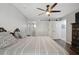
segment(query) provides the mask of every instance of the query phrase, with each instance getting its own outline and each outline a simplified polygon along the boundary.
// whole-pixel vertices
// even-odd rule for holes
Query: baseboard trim
[[[65,42],[71,45],[71,42],[68,42],[69,41],[63,40]],[[62,39],[61,39],[62,40]]]
[[[67,43],[71,45],[71,42],[66,41]]]

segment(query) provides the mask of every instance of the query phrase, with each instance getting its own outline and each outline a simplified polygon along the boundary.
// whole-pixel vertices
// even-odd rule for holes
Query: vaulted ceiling
[[[14,3],[13,6],[14,6],[26,17],[30,20],[39,20],[48,19],[49,18],[46,14],[38,16],[40,15],[37,15],[43,12],[44,11],[41,11],[35,8],[39,8],[46,9],[46,5],[49,5],[47,4],[52,5],[54,4],[52,3]],[[50,17],[52,19],[56,18],[60,18],[70,13],[76,11],[74,10],[79,9],[79,3],[58,3],[58,5],[53,9],[56,10],[61,10],[61,12],[59,13],[52,13]]]

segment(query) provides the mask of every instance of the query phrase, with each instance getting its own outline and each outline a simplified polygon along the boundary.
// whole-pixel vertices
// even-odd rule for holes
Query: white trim
[[[67,43],[71,45],[71,42],[66,41]]]

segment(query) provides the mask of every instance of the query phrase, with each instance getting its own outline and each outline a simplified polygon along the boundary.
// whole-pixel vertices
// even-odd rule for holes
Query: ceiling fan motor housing
[[[50,5],[47,5],[47,9],[49,6]]]

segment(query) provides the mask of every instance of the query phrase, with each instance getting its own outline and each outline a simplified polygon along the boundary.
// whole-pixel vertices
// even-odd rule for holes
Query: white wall
[[[24,17],[22,13],[16,9],[13,5],[4,3],[5,4],[1,3],[3,4],[0,4],[0,27],[4,27],[6,30],[11,31],[12,31],[16,28],[22,28],[20,29],[25,28],[22,26],[27,24],[26,23],[25,21],[27,20],[26,17]]]
[[[53,39],[61,39],[65,41],[66,41],[66,28],[62,29],[62,25],[65,25],[66,27],[66,21],[64,20],[60,21],[38,21],[36,22],[35,35],[38,36],[49,36]]]
[[[49,36],[53,38],[51,39],[61,39],[65,41],[66,41],[66,30],[65,32],[66,28],[64,29],[62,29],[62,25],[66,25],[65,21],[66,22],[67,21],[61,20],[63,21],[50,21],[49,26]]]
[[[49,26],[49,22],[47,21],[37,21],[36,24],[36,30],[35,28],[36,32],[36,35],[39,36],[48,36]]]
[[[73,12],[63,17],[63,19],[66,19],[67,20],[66,29],[66,41],[70,44],[71,44],[72,38],[72,25],[70,24],[75,23],[75,13],[78,12],[79,12],[79,8],[78,10],[76,10]]]
[[[61,33],[60,31],[61,35],[61,39],[65,41],[66,43],[66,19],[62,19],[64,20],[60,21],[61,29]]]
[[[61,30],[61,26],[60,21],[50,21],[49,24],[49,36],[53,38],[51,39],[61,39],[61,32],[60,34]]]

